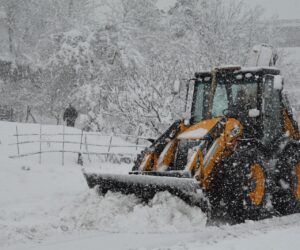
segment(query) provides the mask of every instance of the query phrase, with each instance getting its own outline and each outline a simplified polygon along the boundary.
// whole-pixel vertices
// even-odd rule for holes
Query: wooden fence
[[[148,146],[139,144],[142,140],[146,142],[147,138],[133,136],[131,135],[120,134],[114,135],[103,135],[99,133],[93,133],[82,131],[79,133],[65,133],[65,126],[62,127],[62,133],[42,133],[42,125],[40,125],[39,133],[20,133],[18,126],[16,126],[16,132],[13,136],[16,138],[16,142],[8,145],[16,146],[17,154],[10,156],[10,158],[19,158],[37,155],[39,156],[39,163],[42,164],[42,154],[51,153],[61,153],[61,164],[65,165],[65,153],[78,154],[78,164],[83,164],[82,156],[86,155],[88,160],[91,161],[91,155],[104,156],[104,160],[117,163],[123,162],[130,163],[132,162],[138,152]],[[101,138],[99,140],[100,142],[103,137],[109,138],[109,144],[91,143],[87,141],[89,136]],[[22,153],[22,147],[29,144],[39,144],[39,150],[31,152]],[[113,139],[115,138],[124,138],[126,142],[129,138],[136,143],[128,143],[124,145],[114,144]],[[42,149],[43,144],[54,144],[61,145],[60,149],[46,150]],[[90,151],[89,147],[107,149],[100,151]],[[81,138],[78,140],[66,140],[66,136],[71,137],[76,137]],[[66,149],[66,145],[72,145],[78,149]],[[122,152],[115,152],[111,150],[115,148],[122,148]],[[61,137],[61,140],[44,138],[46,137]],[[39,139],[31,139],[35,137]],[[132,149],[136,149],[134,153]]]

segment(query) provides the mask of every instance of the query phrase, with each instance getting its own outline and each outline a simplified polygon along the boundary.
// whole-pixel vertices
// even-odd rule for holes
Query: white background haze
[[[265,18],[268,19],[277,14],[280,19],[300,19],[300,1],[298,0],[248,0],[244,2],[251,7],[258,5],[259,5],[263,7],[265,11]],[[175,0],[158,0],[158,3],[157,3],[159,7],[165,10],[167,9],[175,3]],[[227,1],[232,1],[230,0],[224,0]]]

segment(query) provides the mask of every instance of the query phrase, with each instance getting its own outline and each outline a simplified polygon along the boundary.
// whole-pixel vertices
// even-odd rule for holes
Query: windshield
[[[216,117],[224,115],[224,112],[231,110],[237,113],[245,114],[250,109],[257,108],[257,91],[258,85],[256,80],[231,80],[217,79],[217,85],[215,91],[213,100],[211,113],[212,117]],[[209,118],[208,102],[211,89],[211,83],[205,83],[201,81],[196,81],[195,86],[194,97],[192,111],[192,119],[193,123],[201,122],[201,120]]]
[[[202,120],[206,118],[206,114],[208,113],[208,97],[210,89],[210,84],[206,83],[198,82],[196,82],[194,90],[193,104],[192,107],[192,119],[194,123],[200,122]]]
[[[224,110],[235,110],[240,112],[244,112],[248,110],[253,108],[257,108],[257,84],[251,83],[244,83],[222,84],[219,83],[217,86],[213,101],[212,112],[212,117],[222,116]]]

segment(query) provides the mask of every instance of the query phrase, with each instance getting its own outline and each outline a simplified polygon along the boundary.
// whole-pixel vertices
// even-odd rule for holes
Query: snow
[[[181,89],[181,84],[180,80],[176,79],[173,84],[172,93],[173,95],[174,93],[174,95],[179,93]]]
[[[259,45],[255,45],[252,50],[252,53],[247,63],[248,68],[249,67],[266,66],[270,66],[270,62],[272,59],[273,53],[273,49],[271,46],[263,44]]]
[[[192,131],[183,132],[183,133],[178,136],[178,139],[200,139],[204,137],[208,132],[208,130],[203,128],[200,128],[196,129]]]
[[[288,48],[284,48],[283,51],[284,55],[285,53],[285,57],[282,64],[285,67],[283,71],[283,75],[285,80],[284,85],[284,91],[288,93],[289,100],[291,105],[294,112],[295,117],[299,124],[300,120],[299,105],[300,105],[299,100],[299,89],[300,67],[300,47],[290,47]]]
[[[273,67],[265,66],[263,67],[246,67],[240,68],[242,69],[238,71],[241,72],[250,72],[255,73],[264,69],[278,71],[280,70],[276,67]]]
[[[274,89],[281,90],[282,90],[283,86],[283,79],[281,75],[278,75],[274,76]]]
[[[233,69],[237,70],[241,69],[241,65],[227,64],[229,65],[222,65],[218,67],[217,68],[217,69],[222,70],[222,69],[226,70]]]
[[[143,204],[134,196],[126,196],[109,192],[105,197],[100,196],[93,190],[89,190],[82,174],[82,168],[76,164],[76,157],[72,154],[66,157],[64,167],[59,164],[61,155],[53,155],[49,158],[45,157],[40,166],[35,158],[10,159],[8,156],[15,150],[15,146],[8,146],[16,139],[10,135],[15,133],[16,123],[0,122],[0,163],[0,249],[10,250],[33,249],[45,250],[56,249],[60,250],[99,249],[117,250],[122,249],[161,249],[187,250],[202,249],[297,249],[300,244],[300,240],[298,236],[300,232],[300,214],[277,218],[269,219],[257,222],[249,221],[243,224],[232,226],[225,225],[217,226],[206,226],[206,217],[199,208],[189,206],[179,199],[167,193],[158,193],[148,205]],[[108,163],[87,162],[84,169],[88,172],[93,172],[95,168],[99,173],[110,173],[125,174],[130,169],[132,165],[119,165]],[[39,126],[30,124],[17,124],[20,131],[38,132]],[[44,126],[44,131],[48,133],[61,132],[61,126]]]
[[[133,175],[128,176],[130,175],[109,174],[107,173],[103,174],[99,173],[101,174],[99,175],[102,179],[109,180],[118,180],[125,183],[127,182],[130,183],[142,184],[151,185],[151,184],[161,186],[165,185],[168,186],[177,187],[181,190],[184,190],[188,192],[194,192],[196,193],[198,185],[195,183],[193,179],[187,178],[175,178],[151,176]],[[88,176],[89,175],[93,175],[97,176],[97,172],[96,174],[94,170],[92,173],[86,172]]]
[[[130,233],[134,234],[143,234],[143,238],[148,234],[183,232],[192,232],[204,226],[206,222],[206,218],[201,212],[199,208],[191,208],[179,199],[167,193],[159,193],[149,205],[145,206],[133,196],[128,197],[120,194],[108,193],[105,197],[101,197],[93,190],[89,190],[83,176],[81,167],[76,164],[76,157],[67,157],[64,167],[57,163],[61,160],[59,155],[44,159],[41,166],[35,158],[9,159],[12,148],[8,144],[16,139],[10,135],[14,134],[16,123],[0,122],[1,157],[0,180],[1,185],[0,194],[0,249],[15,249],[34,246],[40,248],[50,238],[70,237],[74,235],[89,234],[93,235],[97,232],[101,235],[116,234],[123,238]],[[124,174],[130,170],[130,165],[122,166],[102,163],[100,167],[87,165],[84,169],[93,172],[94,167],[102,173],[106,172]],[[32,132],[40,126],[29,124],[17,124],[19,130]],[[52,133],[61,131],[61,126],[44,126],[44,132]]]
[[[252,118],[258,117],[260,115],[260,111],[257,109],[250,109],[248,113],[248,116]]]
[[[176,1],[174,0],[158,0],[157,3],[158,8],[167,12],[171,7],[175,5]]]
[[[169,150],[172,146],[174,143],[174,141],[170,141],[165,147],[161,153],[159,157],[158,162],[157,164],[160,171],[164,171],[167,167],[168,166],[165,166],[163,161]],[[141,168],[141,169],[145,169],[143,165]]]

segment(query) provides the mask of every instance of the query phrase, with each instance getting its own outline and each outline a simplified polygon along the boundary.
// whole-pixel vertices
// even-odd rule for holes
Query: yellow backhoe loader
[[[167,191],[194,206],[198,206],[212,218],[237,223],[250,219],[256,220],[276,214],[284,215],[300,211],[300,137],[297,124],[293,118],[292,111],[287,99],[283,92],[283,80],[278,69],[273,66],[276,60],[275,56],[271,53],[265,59],[258,48],[270,51],[268,46],[263,45],[253,49],[254,55],[255,67],[228,66],[215,68],[210,72],[198,72],[192,80],[194,88],[190,120],[175,121],[167,131],[154,141],[150,147],[141,152],[134,164],[132,171],[127,175],[100,174],[84,172],[88,184],[91,189],[97,186],[99,193],[104,194],[108,191],[134,194],[146,202],[153,198],[157,192]],[[260,63],[267,58],[267,62]]]

